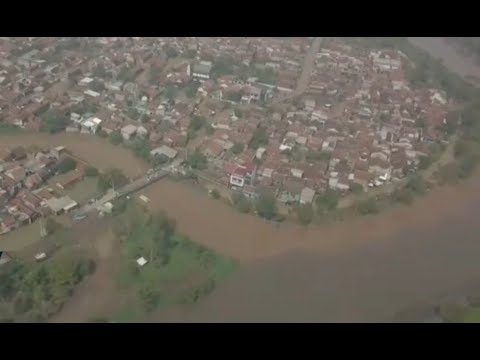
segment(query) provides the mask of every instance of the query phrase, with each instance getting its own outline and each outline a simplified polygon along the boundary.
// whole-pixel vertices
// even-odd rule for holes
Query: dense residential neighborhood
[[[443,91],[436,89],[415,89],[408,82],[406,72],[413,65],[404,53],[389,49],[369,49],[351,45],[344,39],[323,38],[319,51],[313,54],[314,62],[305,91],[291,99],[287,97],[298,87],[307,53],[312,50],[310,38],[1,38],[0,43],[2,58],[0,73],[0,119],[3,127],[19,127],[31,131],[82,133],[105,137],[114,144],[125,143],[139,156],[156,164],[181,159],[200,175],[219,185],[242,191],[247,197],[256,198],[261,193],[271,193],[280,203],[312,203],[315,195],[330,189],[344,195],[356,187],[366,191],[415,172],[422,160],[430,158],[431,144],[444,142],[448,113],[454,105]],[[20,180],[27,190],[32,192],[41,175],[31,170],[9,169],[9,162],[4,162],[2,172],[2,192],[9,194]],[[11,216],[3,220],[5,230],[14,226]]]

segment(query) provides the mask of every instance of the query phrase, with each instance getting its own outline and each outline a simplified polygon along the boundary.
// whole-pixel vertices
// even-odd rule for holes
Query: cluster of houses
[[[349,46],[341,39],[324,41],[316,57],[307,92],[287,106],[269,107],[270,101],[295,89],[311,39],[307,38],[126,38],[0,38],[0,121],[39,131],[46,114],[53,113],[65,119],[64,131],[109,134],[117,130],[125,141],[141,138],[148,141],[153,154],[163,154],[169,158],[186,157],[193,151],[199,151],[208,158],[207,176],[241,190],[248,196],[255,196],[262,191],[272,192],[283,202],[311,202],[315,193],[330,188],[346,193],[356,184],[367,190],[415,170],[422,156],[429,156],[429,144],[443,140],[442,126],[451,105],[444,92],[434,89],[411,89],[404,70],[409,61],[402,52],[380,49],[368,50]],[[193,115],[205,118],[210,131],[191,136],[190,125]],[[253,145],[258,137],[262,137],[260,143]]]
[[[0,234],[5,234],[23,225],[31,223],[39,218],[70,211],[79,205],[68,196],[62,196],[61,192],[47,185],[47,181],[56,173],[58,164],[64,159],[69,156],[64,147],[59,147],[49,150],[28,153],[23,147],[7,148],[3,146],[0,150]],[[83,178],[83,171],[81,163],[76,169],[56,178],[55,188],[65,190]]]

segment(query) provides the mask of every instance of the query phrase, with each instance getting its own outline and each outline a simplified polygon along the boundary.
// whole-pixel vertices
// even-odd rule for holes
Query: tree
[[[202,116],[194,115],[192,115],[190,119],[190,121],[189,128],[193,130],[193,131],[197,131],[201,129],[206,123],[206,119]]]
[[[48,235],[50,235],[54,233],[62,227],[61,224],[54,220],[54,219],[50,217],[46,219],[45,230]]]
[[[329,189],[328,188],[325,192],[321,193],[317,196],[316,201],[317,208],[321,211],[329,211],[334,210],[337,206],[339,199],[339,195],[336,191]]]
[[[407,182],[406,187],[406,188],[411,190],[415,193],[420,194],[425,194],[427,191],[427,185],[424,179],[420,176],[416,174],[411,176],[410,176]]]
[[[149,142],[145,139],[140,138],[136,138],[132,145],[132,149],[135,155],[136,156],[144,160],[148,161],[150,158],[150,152],[151,150]]]
[[[243,152],[244,148],[244,145],[240,143],[234,143],[233,147],[232,148],[232,152],[237,155]]]
[[[365,200],[361,201],[357,204],[357,209],[361,215],[376,214],[379,212],[378,204],[377,203],[374,199],[370,198]]]
[[[96,177],[98,174],[98,169],[92,166],[86,166],[84,172],[85,176],[90,177]]]
[[[212,198],[217,199],[221,198],[220,197],[220,194],[217,189],[213,189],[213,191],[212,189],[210,193],[212,197]]]
[[[313,219],[314,211],[313,213],[313,208],[311,204],[300,204],[297,208],[297,213],[298,221],[303,225],[308,225]]]
[[[96,132],[96,136],[97,135],[102,138],[107,138],[108,136],[107,132],[105,130],[101,129],[100,129]]]
[[[151,157],[151,162],[154,167],[160,166],[165,164],[168,163],[169,159],[165,154],[155,154],[155,155]]]
[[[352,184],[351,189],[354,194],[359,194],[363,193],[364,189],[363,186],[357,183],[353,183],[355,184]]]
[[[65,115],[56,113],[51,111],[49,111],[42,116],[42,121],[41,130],[50,133],[57,133],[66,129],[68,121],[67,117]]]
[[[401,188],[403,189],[398,189],[394,191],[391,195],[393,201],[409,205],[413,202],[414,198],[414,195],[412,190],[407,188]]]
[[[277,208],[276,201],[275,197],[271,194],[267,193],[261,193],[255,203],[256,210],[258,215],[269,220],[275,217],[277,213]]]
[[[429,156],[421,156],[419,160],[419,165],[418,165],[420,170],[424,170],[428,168],[432,165],[433,161],[431,157]]]
[[[199,87],[200,87],[200,84],[198,82],[194,81],[190,83],[189,83],[186,88],[185,91],[185,95],[189,98],[195,98]]]
[[[113,145],[118,145],[122,143],[123,141],[123,137],[120,131],[121,130],[114,130],[109,134],[108,139]]]
[[[197,150],[193,153],[188,155],[187,160],[188,165],[193,169],[202,170],[206,169],[207,167],[208,162],[206,157],[202,153]]]
[[[128,183],[128,179],[120,169],[114,168],[110,168],[103,173],[98,176],[98,186],[101,191],[105,191],[113,187],[112,185],[117,189],[127,184]]]
[[[261,146],[267,145],[268,143],[268,135],[265,127],[260,127],[255,130],[252,140],[249,144],[250,148],[255,150],[259,148]]]
[[[249,200],[242,192],[238,191],[234,191],[231,196],[232,203],[235,208],[242,213],[246,213],[250,212],[251,208],[251,204]]]
[[[167,84],[165,88],[165,97],[170,100],[176,99],[175,98],[177,94],[177,89],[174,85],[170,84]]]
[[[58,170],[61,174],[66,173],[75,169],[77,165],[77,162],[73,159],[69,157],[65,157],[59,162],[57,168]]]

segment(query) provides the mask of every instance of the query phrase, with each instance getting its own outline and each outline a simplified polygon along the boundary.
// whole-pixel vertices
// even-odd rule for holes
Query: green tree
[[[271,194],[267,193],[261,193],[255,203],[255,207],[258,215],[269,220],[274,218],[277,214],[277,206],[275,197]]]
[[[379,208],[377,203],[374,199],[370,198],[369,199],[363,200],[358,202],[357,207],[358,212],[362,215],[376,214],[379,212]]]
[[[213,191],[212,189],[210,193],[212,197],[212,198],[217,199],[221,198],[220,197],[220,194],[218,190],[217,189],[213,189]]]
[[[321,193],[317,196],[316,201],[317,208],[321,211],[331,211],[335,209],[336,209],[339,199],[339,195],[336,191],[329,189],[328,188],[325,192]]]
[[[264,146],[268,144],[268,136],[267,131],[265,127],[261,127],[257,128],[249,145],[250,148],[255,150],[259,148],[260,146]]]
[[[57,168],[58,170],[61,174],[66,173],[75,169],[77,165],[77,162],[73,159],[69,157],[65,157],[58,163]]]
[[[314,212],[311,204],[300,204],[297,208],[297,213],[298,221],[303,225],[308,225],[313,219]]]
[[[150,158],[150,152],[151,150],[149,142],[145,139],[137,138],[132,144],[132,149],[135,155],[136,156],[144,160],[148,161]]]
[[[167,84],[164,92],[166,98],[170,100],[174,100],[176,98],[178,90],[177,89],[174,85],[170,84]]]
[[[237,210],[242,213],[249,213],[251,209],[251,203],[247,197],[242,193],[242,192],[236,191],[232,193],[231,200],[232,198],[232,203]]]
[[[117,189],[127,184],[128,183],[128,179],[120,169],[114,168],[110,168],[103,173],[98,176],[98,187],[101,191],[105,191],[113,187],[112,185]]]
[[[419,194],[425,194],[427,191],[427,185],[425,181],[422,177],[417,174],[410,176],[408,180],[406,185],[406,189],[411,189],[414,193]]]
[[[45,225],[45,230],[48,235],[50,235],[54,233],[58,230],[62,228],[61,224],[54,220],[54,219],[50,217],[48,218],[47,219]]]
[[[189,128],[194,131],[198,131],[199,130],[206,124],[206,120],[203,116],[193,115],[192,115],[190,119],[190,121]]]
[[[207,168],[208,162],[206,157],[201,152],[197,151],[195,151],[195,152],[188,155],[187,159],[187,163],[191,168],[199,170],[203,170]]]
[[[41,130],[50,133],[57,133],[66,129],[68,121],[67,117],[64,115],[50,111],[45,113],[42,117],[42,121]]]
[[[244,145],[240,143],[235,143],[232,148],[232,152],[237,155],[243,152],[244,148]]]
[[[431,157],[429,156],[421,156],[419,160],[419,165],[418,165],[420,170],[424,170],[428,168],[432,165],[433,161]]]
[[[353,183],[351,187],[351,191],[355,194],[359,194],[363,193],[364,189],[363,186],[357,183]]]
[[[200,87],[200,84],[198,82],[194,81],[190,83],[189,83],[185,89],[185,95],[189,98],[195,98],[199,87]]]
[[[394,191],[391,195],[393,201],[409,205],[413,202],[414,198],[414,195],[412,190],[407,188],[402,188]]]
[[[113,145],[118,145],[122,143],[123,141],[123,137],[120,131],[121,130],[114,130],[109,134],[108,139]]]
[[[90,177],[95,177],[99,174],[98,169],[92,166],[86,166],[84,172],[85,176]]]
[[[168,163],[169,159],[165,154],[155,154],[155,155],[151,157],[151,162],[154,167],[160,166],[165,164]]]

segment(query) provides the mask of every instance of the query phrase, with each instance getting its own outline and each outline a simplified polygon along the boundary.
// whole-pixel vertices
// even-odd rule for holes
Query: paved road
[[[292,92],[285,97],[273,102],[273,105],[292,99],[299,95],[305,92],[308,88],[310,78],[315,62],[316,54],[319,52],[322,40],[323,39],[319,37],[315,37],[305,57],[304,63],[303,67],[302,72],[297,82],[297,88]]]

